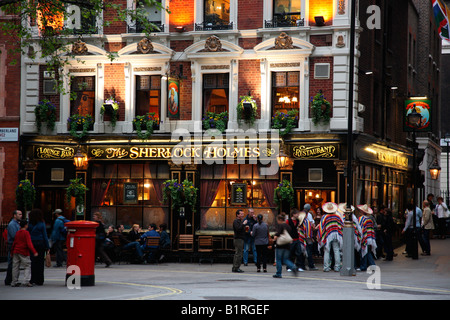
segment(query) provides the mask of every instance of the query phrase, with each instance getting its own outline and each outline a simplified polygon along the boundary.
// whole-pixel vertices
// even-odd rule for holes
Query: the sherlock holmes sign
[[[338,157],[337,146],[330,144],[326,144],[322,145],[296,145],[292,147],[291,153],[293,158],[298,159],[337,159]]]

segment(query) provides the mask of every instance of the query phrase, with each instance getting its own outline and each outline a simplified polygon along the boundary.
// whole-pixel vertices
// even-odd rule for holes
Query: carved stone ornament
[[[146,54],[152,52],[153,52],[153,46],[151,42],[152,41],[145,37],[142,39],[141,39],[137,45],[137,50],[139,53]]]
[[[294,48],[292,38],[284,32],[282,32],[275,40],[275,48],[273,49],[292,49]]]
[[[85,42],[81,41],[81,39],[78,39],[77,41],[73,43],[72,48],[72,53],[76,55],[83,55],[87,53],[88,51],[87,47]]]
[[[341,48],[345,47],[344,39],[343,35],[339,35],[337,38],[337,40],[336,47]]]
[[[338,14],[340,15],[344,15],[345,13],[345,0],[339,0],[338,5],[338,10],[339,8]]]
[[[213,35],[206,39],[204,52],[205,51],[208,52],[218,52],[223,51],[221,42],[219,38],[217,36]]]

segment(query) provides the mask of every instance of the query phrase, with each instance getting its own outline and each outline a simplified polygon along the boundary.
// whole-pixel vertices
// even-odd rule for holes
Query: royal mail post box
[[[67,265],[66,282],[69,277],[73,277],[75,273],[74,270],[80,273],[80,282],[81,286],[91,286],[95,285],[95,275],[94,271],[95,265],[95,243],[96,229],[99,223],[91,221],[77,220],[79,221],[71,221],[64,224],[67,230],[67,238],[66,242],[67,250]]]

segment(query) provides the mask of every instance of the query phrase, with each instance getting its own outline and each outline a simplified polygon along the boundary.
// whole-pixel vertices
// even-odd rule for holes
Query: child
[[[24,267],[25,286],[32,287],[33,285],[29,282],[31,277],[31,269],[30,250],[36,258],[38,254],[33,245],[31,239],[29,232],[27,230],[28,224],[27,220],[24,219],[20,221],[20,230],[16,234],[11,250],[11,253],[13,261],[12,279],[11,286],[14,287],[19,286],[18,280],[20,271],[20,267]]]

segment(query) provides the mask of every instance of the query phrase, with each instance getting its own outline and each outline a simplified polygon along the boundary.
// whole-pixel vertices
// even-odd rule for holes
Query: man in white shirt
[[[438,197],[437,199],[438,203],[435,208],[435,213],[438,218],[438,236],[441,240],[446,238],[446,221],[448,213],[447,214],[448,209],[442,197]]]

